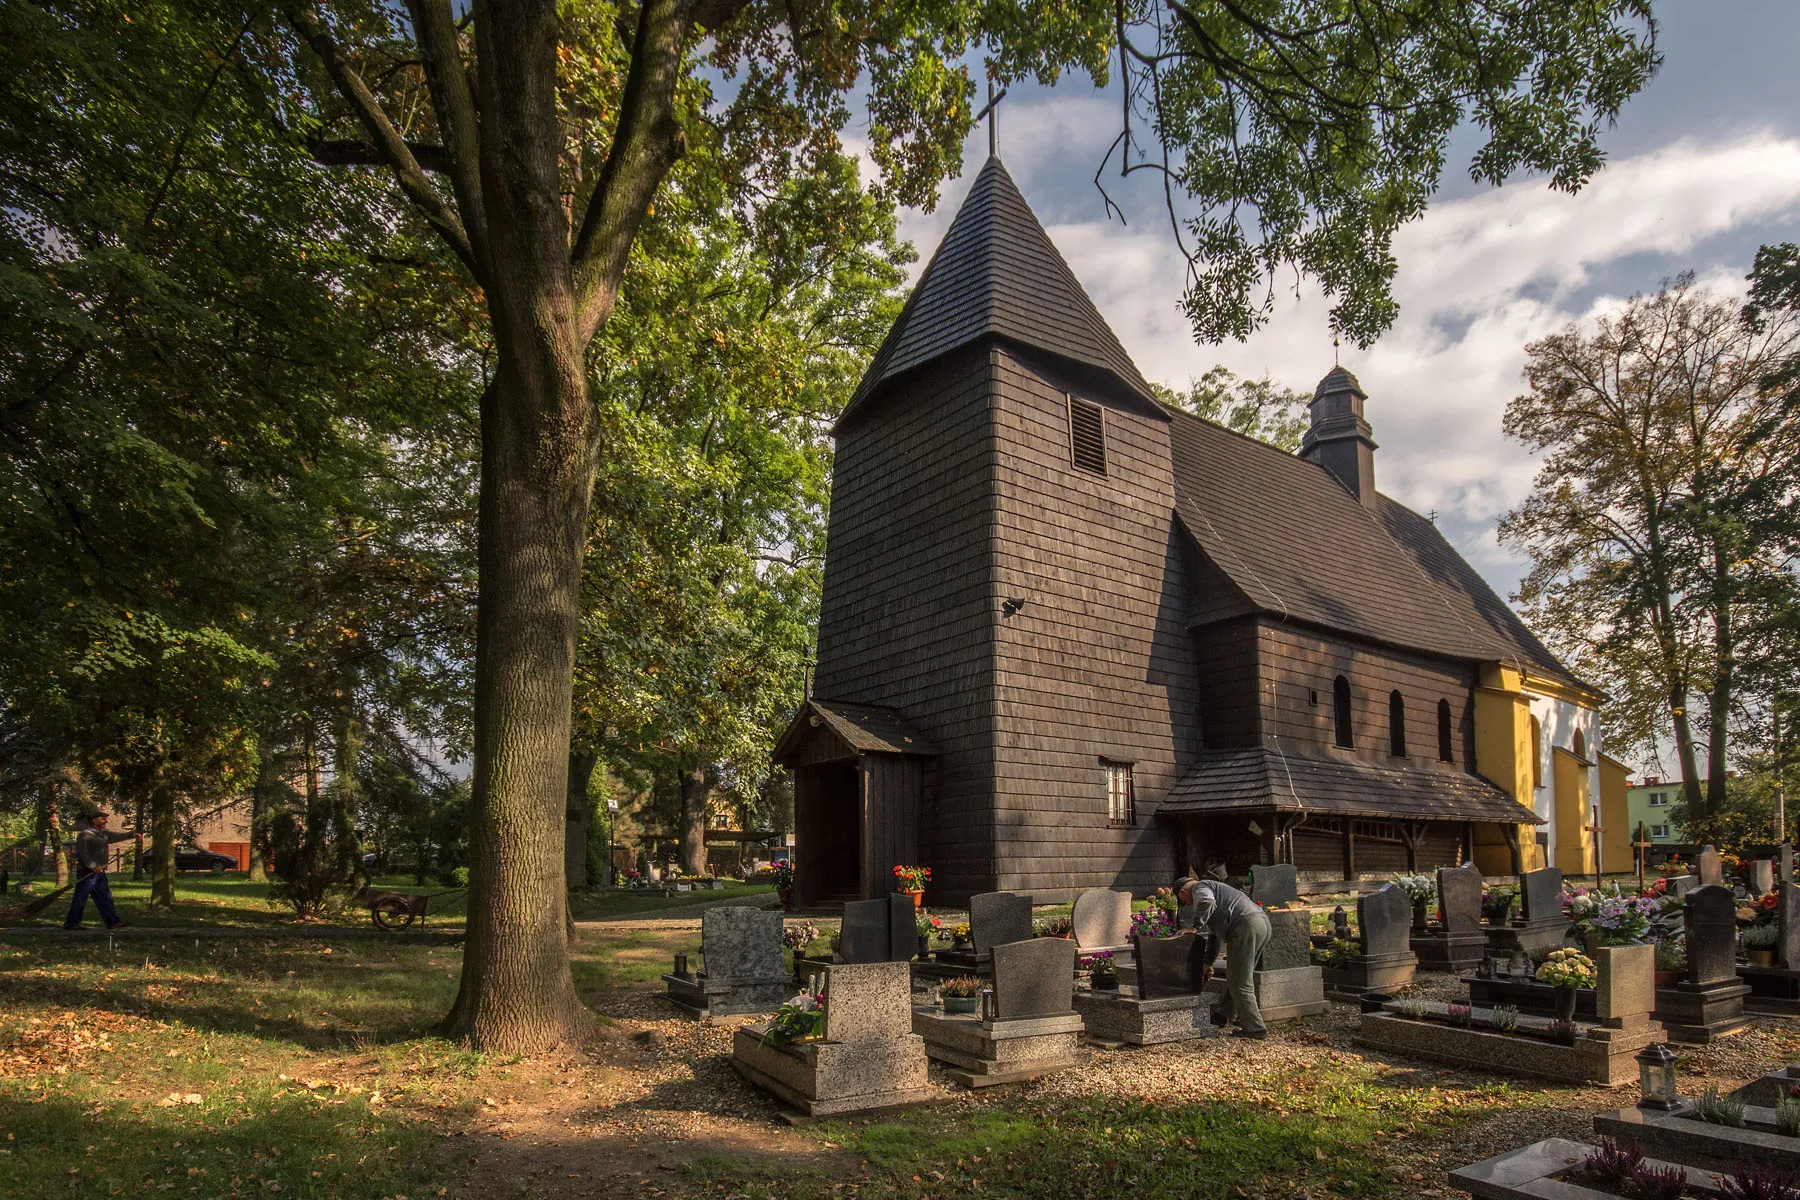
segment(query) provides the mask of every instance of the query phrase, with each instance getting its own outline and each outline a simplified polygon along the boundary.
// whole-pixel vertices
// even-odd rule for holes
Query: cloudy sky
[[[1551,193],[1539,180],[1518,179],[1499,189],[1474,186],[1466,176],[1472,141],[1460,142],[1433,208],[1397,238],[1399,321],[1367,352],[1346,345],[1341,358],[1368,390],[1380,489],[1422,512],[1436,511],[1440,526],[1504,595],[1514,590],[1524,565],[1498,545],[1493,531],[1500,515],[1530,492],[1532,460],[1500,432],[1503,407],[1520,388],[1525,343],[1690,269],[1721,288],[1737,290],[1759,243],[1800,238],[1800,107],[1793,102],[1792,47],[1800,43],[1800,4],[1790,0],[1657,0],[1665,66],[1604,137],[1608,166],[1576,197]],[[1333,363],[1325,303],[1315,294],[1280,292],[1268,326],[1246,343],[1198,346],[1177,306],[1184,274],[1163,213],[1147,194],[1126,200],[1128,225],[1107,217],[1092,176],[1117,130],[1117,97],[1073,78],[1052,89],[1016,87],[1000,108],[999,154],[1049,233],[1147,378],[1180,387],[1216,363],[1309,391]],[[947,184],[936,212],[906,212],[902,228],[928,259],[987,152],[986,133],[978,129],[965,146],[963,178]]]

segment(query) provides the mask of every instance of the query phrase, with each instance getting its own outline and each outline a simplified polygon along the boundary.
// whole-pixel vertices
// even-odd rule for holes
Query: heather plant
[[[1624,1189],[1637,1200],[1679,1200],[1687,1194],[1687,1173],[1682,1167],[1674,1165],[1655,1167],[1640,1163],[1633,1171]]]
[[[1729,1173],[1718,1176],[1720,1193],[1727,1200],[1800,1200],[1800,1182],[1788,1173],[1743,1162]]]
[[[1492,1026],[1496,1031],[1508,1033],[1516,1031],[1519,1021],[1519,1009],[1513,1005],[1496,1005],[1493,1010],[1491,1020]]]
[[[1642,1150],[1634,1143],[1619,1143],[1610,1138],[1601,1138],[1593,1151],[1588,1154],[1583,1165],[1587,1174],[1597,1182],[1616,1185],[1626,1183],[1643,1164]]]
[[[1402,1016],[1412,1020],[1423,1020],[1428,1012],[1428,1005],[1424,999],[1417,997],[1406,997],[1396,1002],[1394,1008]]]
[[[1744,1128],[1746,1106],[1743,1101],[1729,1098],[1721,1095],[1716,1084],[1709,1084],[1699,1102],[1698,1113],[1701,1120],[1710,1123],[1735,1128]]]
[[[1788,1095],[1777,1099],[1774,1111],[1774,1123],[1778,1132],[1785,1136],[1792,1137],[1800,1136],[1800,1100]]]

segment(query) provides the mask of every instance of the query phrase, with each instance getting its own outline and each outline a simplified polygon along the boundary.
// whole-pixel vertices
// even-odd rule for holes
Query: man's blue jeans
[[[104,871],[95,871],[81,878],[75,886],[73,901],[65,922],[65,929],[80,929],[88,899],[92,896],[99,914],[109,929],[121,923],[110,891],[107,875]]]

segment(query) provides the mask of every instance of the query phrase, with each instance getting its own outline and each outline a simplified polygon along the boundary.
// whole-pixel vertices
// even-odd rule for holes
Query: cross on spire
[[[974,119],[979,121],[985,118],[987,122],[990,157],[997,157],[996,109],[999,103],[1007,94],[1007,89],[1003,88],[996,95],[993,82],[990,77],[987,82],[987,104],[976,113]]]

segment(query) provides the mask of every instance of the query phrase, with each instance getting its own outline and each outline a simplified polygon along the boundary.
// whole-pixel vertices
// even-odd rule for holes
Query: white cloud
[[[1383,490],[1421,511],[1437,510],[1453,539],[1498,588],[1510,591],[1523,567],[1494,542],[1494,521],[1529,492],[1534,466],[1529,456],[1501,434],[1501,413],[1519,387],[1525,344],[1571,322],[1588,321],[1689,267],[1720,290],[1739,291],[1750,254],[1743,242],[1758,228],[1800,212],[1800,140],[1753,132],[1730,142],[1682,141],[1610,164],[1574,197],[1529,181],[1435,206],[1396,238],[1401,318],[1369,351],[1343,347],[1342,360],[1371,392],[1368,413],[1378,442],[1377,475]],[[1089,221],[1049,225],[1049,233],[1146,376],[1179,385],[1220,361],[1238,372],[1309,390],[1333,362],[1326,301],[1313,289],[1279,291],[1271,323],[1246,343],[1197,347],[1178,305],[1184,271],[1166,227],[1142,219],[1124,227],[1097,217]],[[1015,177],[1038,211],[1069,210],[1074,186],[1092,190],[1087,178],[1065,178],[1072,147],[1100,146],[1114,113],[1097,97],[1052,98],[1002,113],[1002,146]],[[902,228],[930,255],[973,176],[967,171],[932,215],[906,214]],[[969,160],[976,167],[987,150],[984,133],[971,139]]]

